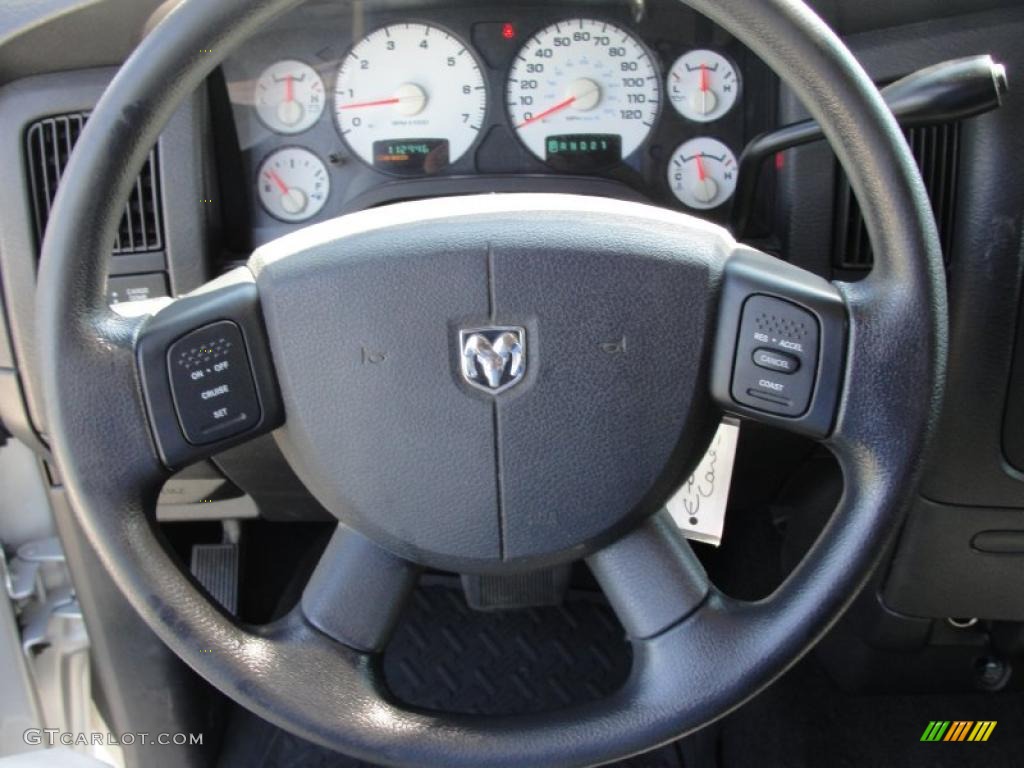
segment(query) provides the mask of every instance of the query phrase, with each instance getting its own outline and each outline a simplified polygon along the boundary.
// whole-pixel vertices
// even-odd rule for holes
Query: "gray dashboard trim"
[[[4,0],[0,5],[0,83],[47,72],[117,65],[124,60],[139,41],[150,17],[163,0]]]
[[[0,161],[6,169],[15,169],[17,182],[0,186],[0,273],[3,277],[3,296],[13,353],[12,365],[19,372],[30,424],[37,434],[45,435],[41,394],[35,374],[37,353],[34,328],[37,246],[30,203],[23,146],[25,126],[42,117],[93,109],[114,73],[112,69],[94,69],[68,73],[41,75],[19,80],[0,88]],[[160,139],[162,198],[167,241],[166,264],[174,292],[186,292],[206,281],[205,264],[209,263],[206,227],[194,225],[209,218],[213,206],[201,203],[206,198],[202,176],[205,159],[205,90],[198,91],[177,111]],[[130,259],[117,273],[135,268]]]

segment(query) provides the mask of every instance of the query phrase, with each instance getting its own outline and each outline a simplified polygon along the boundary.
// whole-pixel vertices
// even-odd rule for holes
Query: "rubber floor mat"
[[[490,715],[534,713],[560,709],[604,697],[622,685],[630,670],[631,654],[623,629],[600,593],[570,592],[562,606],[486,614],[468,609],[457,581],[424,581],[413,596],[383,659],[386,680],[396,698],[412,706],[445,712]],[[372,764],[357,761],[302,740],[238,708],[229,730],[219,766],[226,768],[373,768]],[[617,764],[621,768],[681,768],[682,764],[674,744]]]
[[[384,656],[385,678],[397,699],[417,707],[448,712],[495,715],[543,712],[601,698],[622,686],[630,669],[631,651],[623,630],[607,603],[598,593],[571,593],[562,606],[491,613],[470,610],[460,590],[437,584],[422,586],[415,594]]]

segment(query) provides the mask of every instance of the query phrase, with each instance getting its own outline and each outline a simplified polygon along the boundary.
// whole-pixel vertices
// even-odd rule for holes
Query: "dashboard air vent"
[[[25,141],[37,242],[41,244],[56,192],[74,146],[84,127],[89,113],[76,113],[46,118],[33,123],[27,129]],[[163,226],[159,194],[159,170],[156,148],[150,154],[126,206],[117,234],[113,250],[114,255],[137,254],[164,250]]]
[[[933,209],[944,255],[948,263],[954,232],[957,180],[960,143],[960,123],[949,123],[908,129],[905,134],[912,153],[920,169]],[[869,270],[873,264],[873,255],[861,211],[853,194],[847,178],[841,171],[837,175],[834,266],[846,270]]]

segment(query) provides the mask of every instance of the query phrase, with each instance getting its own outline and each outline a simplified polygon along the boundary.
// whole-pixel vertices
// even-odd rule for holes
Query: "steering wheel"
[[[124,317],[105,306],[107,260],[123,201],[171,112],[233,49],[297,0],[185,0],[157,26],[124,65],[92,114],[66,172],[43,245],[37,318],[49,435],[76,517],[118,585],[148,624],[178,655],[221,691],[257,714],[309,740],[373,762],[402,766],[591,765],[637,753],[699,728],[741,704],[781,675],[829,628],[867,579],[893,532],[916,481],[941,398],[945,360],[945,296],[940,251],[924,188],[897,126],[867,76],[833,33],[806,7],[791,0],[688,0],[690,5],[739,38],[783,78],[822,125],[861,202],[877,261],[871,275],[857,284],[834,284],[738,243],[723,229],[688,216],[637,204],[561,195],[502,195],[401,203],[309,227],[259,249],[248,264],[144,317]],[[487,718],[411,710],[389,696],[376,661],[422,566],[503,575],[585,558],[627,631],[634,651],[631,675],[621,691],[592,704],[541,715]],[[298,604],[285,619],[264,627],[243,626],[210,602],[157,542],[154,511],[157,493],[171,470],[271,430],[291,465],[339,524]],[[702,455],[724,410],[812,436],[827,445],[841,464],[846,492],[814,548],[772,596],[754,603],[732,600],[715,589],[673,523],[659,510]],[[786,337],[794,379],[750,367],[751,346]]]

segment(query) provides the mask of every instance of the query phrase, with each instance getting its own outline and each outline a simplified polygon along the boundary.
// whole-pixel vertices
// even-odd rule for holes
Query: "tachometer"
[[[335,91],[335,109],[338,127],[350,149],[366,163],[378,169],[404,176],[435,172],[458,160],[472,145],[482,127],[486,111],[486,88],[480,65],[466,45],[446,31],[430,24],[395,24],[373,32],[354,46],[339,69]]]
[[[660,111],[660,77],[651,54],[633,34],[609,22],[583,18],[568,20],[546,27],[531,38],[517,55],[509,77],[507,96],[509,115],[520,138],[537,157],[560,169],[580,171],[594,170],[631,156],[646,140]]]

